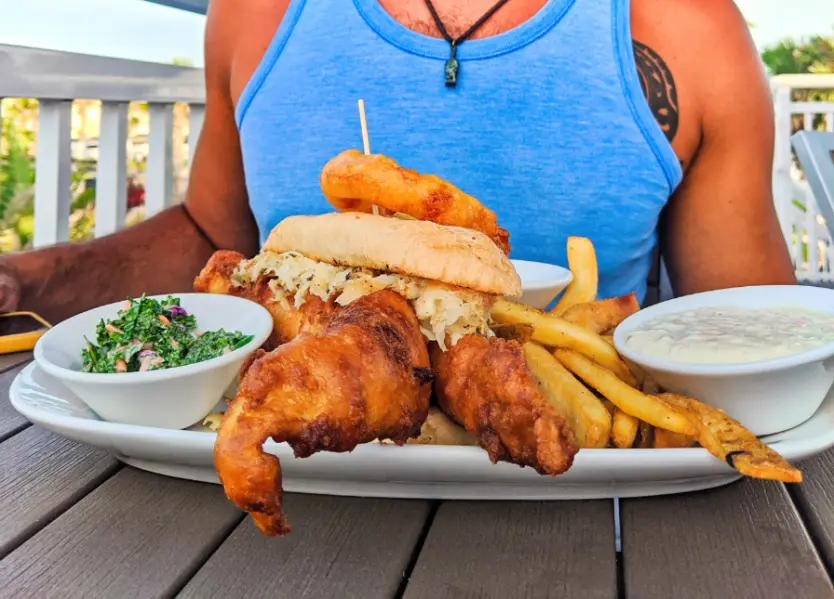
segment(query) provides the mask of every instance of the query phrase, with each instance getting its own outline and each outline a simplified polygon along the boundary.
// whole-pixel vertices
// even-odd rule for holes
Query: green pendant
[[[445,85],[448,87],[454,87],[456,86],[458,71],[459,73],[459,63],[456,58],[451,58],[446,61],[445,66]]]
[[[450,58],[445,63],[444,71],[445,73],[445,85],[448,87],[455,87],[460,67],[458,60],[456,58],[456,44],[452,41]]]

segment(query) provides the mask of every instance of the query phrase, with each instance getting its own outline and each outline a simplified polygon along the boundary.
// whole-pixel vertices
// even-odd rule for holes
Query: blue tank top
[[[635,291],[642,302],[652,257],[659,214],[681,178],[681,167],[642,94],[632,52],[628,0],[551,0],[529,20],[502,35],[464,42],[457,51],[461,66],[456,88],[444,84],[444,64],[449,55],[449,43],[413,32],[394,20],[376,0],[293,0],[273,40],[242,95],[236,108],[247,190],[262,242],[278,221],[292,214],[316,214],[332,211],[319,188],[319,171],[331,157],[348,148],[363,148],[356,99],[365,100],[371,150],[391,157],[404,167],[441,176],[496,211],[499,223],[510,232],[511,257],[566,265],[566,238],[571,235],[591,238],[597,250],[601,298]]]

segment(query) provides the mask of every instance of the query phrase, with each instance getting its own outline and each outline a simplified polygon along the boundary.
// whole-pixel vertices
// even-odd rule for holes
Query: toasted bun
[[[277,252],[296,251],[308,257],[328,263],[379,270],[433,280],[490,294],[517,297],[521,295],[521,281],[511,262],[489,237],[478,231],[456,227],[442,226],[429,221],[405,220],[362,213],[331,213],[318,216],[295,216],[286,218],[273,229],[264,245],[263,250]]]

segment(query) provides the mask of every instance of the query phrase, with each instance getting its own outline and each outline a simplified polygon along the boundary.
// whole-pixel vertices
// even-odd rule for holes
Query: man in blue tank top
[[[206,119],[193,162],[186,202],[109,237],[2,257],[0,264],[0,307],[33,309],[53,321],[124,296],[189,290],[193,279],[216,248],[234,249],[251,256],[271,227],[287,214],[326,212],[316,176],[326,159],[349,147],[361,147],[355,99],[367,102],[373,150],[418,171],[436,173],[486,203],[510,232],[515,257],[563,263],[567,235],[590,236],[598,250],[602,296],[636,291],[642,298],[654,247],[658,242],[677,295],[740,285],[794,283],[793,269],[775,215],[771,193],[773,117],[767,83],[745,23],[730,0],[454,0],[212,0],[206,31]]]

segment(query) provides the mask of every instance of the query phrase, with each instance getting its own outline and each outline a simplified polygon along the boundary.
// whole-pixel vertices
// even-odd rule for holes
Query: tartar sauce
[[[663,316],[647,321],[626,334],[625,345],[647,355],[683,363],[720,364],[743,363],[771,359],[799,353],[821,346],[834,340],[834,314],[806,310],[801,308],[772,308],[766,309],[728,307],[724,308],[701,308]]]

